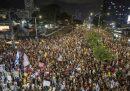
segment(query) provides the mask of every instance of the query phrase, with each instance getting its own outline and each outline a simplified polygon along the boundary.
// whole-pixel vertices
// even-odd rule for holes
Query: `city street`
[[[130,91],[130,0],[4,0],[0,2],[0,91]]]

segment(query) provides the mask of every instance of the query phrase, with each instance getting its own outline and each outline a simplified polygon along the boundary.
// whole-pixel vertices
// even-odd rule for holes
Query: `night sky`
[[[0,8],[5,9],[10,9],[12,8],[16,9],[16,8],[20,9],[24,8],[24,0],[1,0],[0,3]]]
[[[83,18],[89,14],[91,12],[92,12],[96,13],[100,11],[100,6],[102,2],[102,0],[35,0],[35,4],[38,6],[42,7],[47,5],[50,4],[58,4],[62,9],[62,10],[67,12],[71,14],[80,13],[81,17]],[[2,2],[0,2],[0,8],[8,8],[6,9],[13,8],[24,8],[24,0],[2,0]]]
[[[100,7],[103,1],[104,0],[35,0],[38,2],[43,2],[41,3],[36,3],[40,6],[47,5],[53,3],[55,3],[61,6],[62,10],[63,10],[71,14],[79,13],[81,15],[82,19],[86,18],[90,12],[97,13],[100,11]]]
[[[46,4],[54,2],[62,2],[72,4],[79,4],[88,3],[93,4],[97,2],[101,2],[101,0],[35,0],[38,1],[43,1],[45,5]]]

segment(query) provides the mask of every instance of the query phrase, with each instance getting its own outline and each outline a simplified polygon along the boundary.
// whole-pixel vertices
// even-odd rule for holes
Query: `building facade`
[[[129,8],[130,5],[129,4],[130,0],[104,0],[103,3],[102,8],[102,12],[105,17],[106,20],[112,22],[113,21],[118,23],[123,24],[127,23],[128,14],[130,13],[129,11],[130,7]]]

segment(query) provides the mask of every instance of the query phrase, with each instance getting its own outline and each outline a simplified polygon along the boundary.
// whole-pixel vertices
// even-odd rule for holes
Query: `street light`
[[[88,18],[89,20],[88,28],[91,29],[93,18],[94,13],[92,12],[91,12]]]
[[[39,15],[39,19],[42,19],[42,15]]]
[[[110,12],[109,13],[108,11],[107,16],[110,16]]]
[[[90,16],[93,16],[93,13],[91,11]]]
[[[37,18],[42,19],[42,15],[39,15],[39,17],[34,17],[35,21],[35,28],[36,34],[35,38],[37,39],[38,38],[37,29]]]
[[[37,29],[37,20],[35,16],[34,20],[35,18],[35,28],[36,34],[35,38],[37,39],[38,38]]]
[[[9,25],[11,32],[11,37],[12,43],[12,47],[15,48],[14,36],[14,32],[12,22],[11,16],[10,13],[11,15],[11,10],[9,10],[8,15],[9,21]]]
[[[35,7],[35,11],[39,11],[41,9],[39,7]]]

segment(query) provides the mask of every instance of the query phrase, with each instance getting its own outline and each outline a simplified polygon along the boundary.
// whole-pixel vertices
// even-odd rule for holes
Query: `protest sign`
[[[9,74],[7,77],[7,79],[9,82],[10,84],[12,82],[12,78]]]
[[[50,84],[50,81],[44,80],[43,83],[43,87],[48,86],[50,86],[51,82]]]

